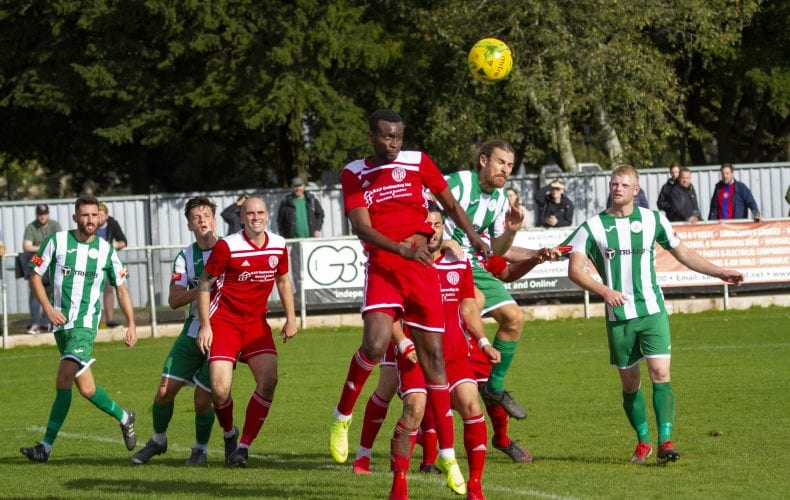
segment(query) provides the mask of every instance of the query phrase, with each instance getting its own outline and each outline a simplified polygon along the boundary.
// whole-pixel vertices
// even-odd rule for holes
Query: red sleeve
[[[287,274],[289,271],[289,261],[288,252],[287,248],[284,248],[281,258],[279,259],[277,271],[278,274],[281,275]]]
[[[466,264],[466,268],[463,273],[461,280],[460,295],[460,299],[471,298],[475,298],[475,287],[473,277],[473,273],[469,262],[467,259]]]
[[[448,187],[448,183],[445,179],[432,159],[427,155],[423,151],[420,166],[420,170],[424,185],[434,194],[438,194]]]
[[[230,251],[226,241],[221,238],[213,248],[207,262],[205,263],[204,270],[213,276],[216,277],[220,276],[225,270],[230,258]]]
[[[341,174],[341,182],[344,200],[344,207],[346,214],[354,208],[367,207],[364,198],[359,177],[346,167]]]

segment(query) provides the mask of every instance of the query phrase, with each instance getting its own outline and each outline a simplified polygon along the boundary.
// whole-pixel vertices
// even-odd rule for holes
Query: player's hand
[[[452,239],[443,240],[440,247],[450,254],[458,259],[464,259],[464,254],[463,250],[460,245],[456,240]]]
[[[285,324],[284,324],[280,333],[280,337],[284,343],[285,343],[292,338],[297,334],[297,326],[295,320],[286,320]]]
[[[484,261],[490,257],[494,255],[494,254],[489,245],[481,238],[478,235],[471,243],[471,244],[475,251],[475,253],[482,256]]]
[[[137,341],[136,326],[132,323],[127,329],[125,340],[125,345],[129,347],[133,347]]]
[[[604,302],[608,305],[612,307],[621,306],[628,302],[629,300],[627,296],[620,292],[607,287],[607,291],[603,295]]]
[[[50,308],[50,309],[46,311],[46,314],[51,323],[57,326],[63,326],[66,322],[66,318],[61,311],[54,308]]]
[[[727,283],[737,286],[741,285],[744,281],[744,276],[740,272],[733,270],[723,270],[719,277],[721,279]]]
[[[198,348],[203,355],[208,355],[210,351],[213,339],[213,332],[211,326],[206,325],[202,325],[199,330],[197,339],[196,340]]]
[[[413,248],[406,248],[405,254],[404,256],[409,259],[414,260],[427,267],[433,266],[433,259],[430,251],[427,246],[420,246]]]
[[[505,218],[504,222],[506,230],[514,232],[519,230],[521,228],[524,221],[523,215],[521,211],[510,207],[505,214]]]
[[[491,364],[497,364],[501,362],[501,353],[491,345],[485,345],[481,350],[488,358]]]

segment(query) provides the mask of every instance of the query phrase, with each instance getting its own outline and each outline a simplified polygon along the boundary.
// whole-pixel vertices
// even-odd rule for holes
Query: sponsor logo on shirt
[[[242,273],[241,273],[238,278],[238,281],[245,281],[249,280],[252,275],[252,273],[246,272]]]
[[[72,248],[67,250],[67,254],[71,254],[77,251],[77,249],[76,248]]]
[[[69,276],[73,274],[76,277],[84,277],[91,278],[95,279],[99,277],[99,273],[89,273],[85,271],[71,268],[70,266],[63,266],[61,268],[63,276]]]
[[[362,184],[362,186],[361,186],[363,189],[366,188],[370,185],[370,182],[366,179]]]
[[[634,254],[639,255],[646,253],[648,251],[645,249],[624,249],[618,250],[610,248],[606,248],[604,252],[605,258],[608,260],[612,260],[617,255],[623,256],[630,255]]]
[[[245,259],[241,265],[243,267],[248,267],[252,265]]]

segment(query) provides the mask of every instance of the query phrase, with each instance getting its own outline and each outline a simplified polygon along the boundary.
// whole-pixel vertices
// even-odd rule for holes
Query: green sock
[[[500,392],[504,390],[504,379],[514,358],[518,342],[504,340],[496,336],[492,346],[501,353],[501,361],[493,366],[487,385],[489,389],[494,392]]]
[[[122,420],[124,413],[124,409],[113,400],[109,396],[103,388],[97,385],[94,395],[88,399],[95,406],[106,413],[112,416],[120,422]]]
[[[670,439],[674,420],[675,408],[675,401],[671,381],[664,383],[658,383],[653,385],[653,404],[657,422],[659,436],[658,443],[662,443]]]
[[[56,389],[56,398],[52,405],[50,414],[45,434],[43,441],[49,445],[53,444],[62,425],[65,420],[69,410],[72,399],[72,388],[67,389]]]
[[[207,445],[209,441],[215,418],[214,410],[210,409],[209,411],[199,414],[195,413],[196,442],[201,445]]]
[[[641,387],[634,393],[629,393],[623,392],[623,407],[630,423],[636,432],[639,443],[640,442],[650,443],[650,438],[646,416],[646,406]]]
[[[152,406],[153,425],[154,432],[158,434],[164,434],[167,430],[173,414],[174,408],[174,404],[166,405],[159,405],[155,400]]]

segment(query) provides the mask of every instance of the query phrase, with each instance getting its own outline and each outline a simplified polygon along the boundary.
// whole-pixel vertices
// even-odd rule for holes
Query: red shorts
[[[417,392],[427,393],[426,384],[424,374],[419,363],[413,363],[404,357],[396,355],[399,383],[398,391],[401,398],[410,393]],[[476,383],[476,380],[472,365],[468,358],[461,358],[461,359],[445,361],[445,369],[450,391],[451,392],[459,385],[466,382],[471,383]]]
[[[444,319],[442,298],[437,273],[435,269],[401,257],[393,253],[381,250],[369,252],[369,259],[366,265],[366,278],[362,314],[373,311],[385,312],[397,319],[402,315],[405,324],[427,331],[440,333],[444,331]]]
[[[487,356],[482,352],[474,341],[471,340],[467,343],[469,344],[470,358],[474,379],[479,382],[483,382],[487,381],[493,366]]]
[[[476,385],[477,380],[472,365],[470,358],[465,357],[458,359],[445,361],[445,369],[450,391],[452,393],[461,383],[471,383]]]
[[[267,322],[255,324],[236,325],[225,322],[212,322],[213,338],[208,361],[209,363],[220,360],[236,362],[237,358],[243,362],[261,354],[277,354],[270,326]]]

